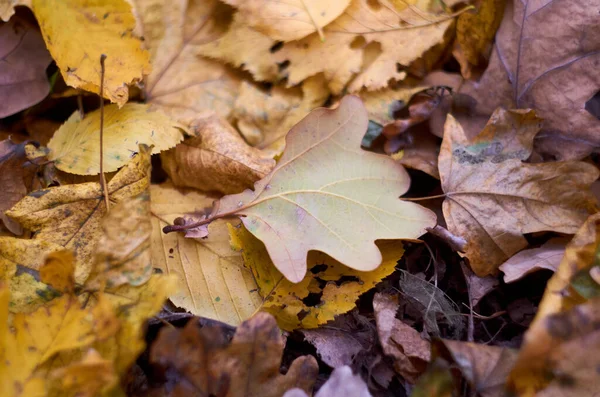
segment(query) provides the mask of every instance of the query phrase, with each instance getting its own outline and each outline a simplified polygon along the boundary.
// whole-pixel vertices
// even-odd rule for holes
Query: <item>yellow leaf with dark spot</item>
[[[75,267],[75,259],[71,250],[62,250],[48,254],[39,272],[41,281],[51,286],[55,289],[63,293],[73,294],[75,285],[74,275]]]

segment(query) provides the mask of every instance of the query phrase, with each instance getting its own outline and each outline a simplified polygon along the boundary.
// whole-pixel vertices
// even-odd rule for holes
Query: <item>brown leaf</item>
[[[377,293],[373,299],[373,305],[380,342],[385,353],[391,356],[395,359],[394,366],[397,372],[411,383],[414,383],[419,376],[425,369],[430,359],[430,343],[422,339],[418,331],[395,318],[398,307],[398,297],[394,296]]]
[[[554,231],[574,234],[590,213],[597,211],[597,202],[589,190],[589,185],[598,178],[598,170],[593,166],[584,162],[541,163],[535,164],[523,163],[532,153],[532,139],[539,129],[540,121],[531,110],[507,110],[498,109],[480,134],[469,140],[464,130],[454,117],[448,116],[438,163],[443,190],[447,194],[443,204],[444,216],[451,232],[468,240],[465,254],[474,272],[480,277],[495,273],[499,265],[528,244],[522,234],[540,231]]]
[[[287,390],[296,387],[310,393],[317,373],[317,362],[312,356],[305,356],[295,359],[284,376],[280,373],[281,357],[284,346],[283,340],[274,318],[266,313],[259,313],[238,327],[231,343],[227,344],[220,329],[215,327],[207,327],[199,328],[196,321],[190,320],[185,327],[179,330],[171,327],[164,327],[151,348],[150,361],[165,371],[167,382],[164,386],[165,396],[185,396],[201,394],[234,397],[256,396],[279,397]]]
[[[61,250],[60,251],[52,252],[47,255],[44,263],[39,270],[39,273],[41,281],[51,286],[58,291],[62,293],[72,294],[74,292],[75,284],[74,274],[75,268],[75,259],[71,250]]]
[[[372,397],[366,384],[360,375],[354,375],[351,368],[348,366],[340,366],[335,369],[327,381],[321,387],[314,397]],[[295,388],[287,391],[282,397],[309,397],[303,389]]]
[[[354,357],[364,349],[356,338],[354,338],[354,335],[346,330],[339,330],[336,328],[319,328],[317,329],[306,329],[301,331],[307,341],[315,347],[319,356],[323,362],[333,368],[340,367],[346,365],[351,365]]]
[[[50,86],[46,73],[46,69],[52,60],[39,30],[25,19],[17,15],[12,17],[8,23],[0,25],[0,73],[2,77],[0,84],[0,96],[2,103],[0,110],[0,118],[14,114],[39,102],[46,97],[50,90]]]
[[[393,153],[392,158],[404,166],[422,171],[438,179],[440,178],[438,169],[439,139],[424,129],[415,129],[413,128],[391,139],[386,143],[385,150],[389,153]]]
[[[510,283],[518,280],[530,273],[540,269],[546,269],[556,271],[563,257],[565,250],[565,245],[569,242],[570,238],[553,238],[539,248],[535,248],[524,250],[516,254],[502,264],[499,268],[504,274],[504,283]]]
[[[176,186],[191,187],[206,191],[217,191],[228,194],[239,192],[252,186],[254,182],[266,176],[275,164],[273,159],[263,157],[260,151],[247,145],[235,130],[225,121],[216,116],[212,116],[197,122],[194,127],[195,137],[188,139],[171,150],[161,154],[164,168]]]

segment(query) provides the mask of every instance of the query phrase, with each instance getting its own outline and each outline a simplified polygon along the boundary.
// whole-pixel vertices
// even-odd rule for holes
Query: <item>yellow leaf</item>
[[[415,87],[395,89],[391,88],[375,91],[368,91],[364,90],[357,94],[362,99],[369,114],[369,119],[383,126],[394,121],[394,113],[399,110],[408,105],[412,97],[416,94],[429,88],[428,86],[418,86]]]
[[[152,152],[155,154],[174,146],[183,139],[183,135],[178,124],[166,116],[162,112],[150,110],[148,105],[130,103],[119,109],[116,105],[105,106],[104,139],[104,172],[112,172],[129,162],[132,154],[138,151],[139,144],[154,145]],[[48,158],[54,162],[57,168],[63,171],[80,175],[97,175],[100,170],[99,141],[100,111],[97,110],[86,115],[82,120],[78,112],[74,113],[54,134],[48,145],[50,152]]]
[[[324,39],[322,28],[337,18],[350,5],[350,0],[323,1],[319,0],[294,0],[283,2],[276,2],[265,0],[224,0],[229,4],[236,7],[243,16],[246,23],[253,28],[275,40],[284,41],[298,40],[314,32],[318,32],[322,39]]]
[[[281,158],[270,174],[255,184],[254,189],[222,198],[215,206],[211,219],[232,215],[239,215],[247,229],[264,243],[275,266],[290,281],[299,282],[305,277],[307,253],[312,249],[324,252],[350,268],[363,271],[375,270],[381,263],[382,256],[374,241],[380,239],[415,239],[424,233],[426,228],[435,226],[435,215],[424,207],[398,199],[408,190],[410,180],[405,170],[388,157],[361,150],[360,145],[367,128],[368,118],[366,109],[358,97],[345,96],[336,110],[319,108],[313,111],[292,129],[286,138],[287,146]]]
[[[118,378],[114,371],[112,362],[103,358],[96,350],[90,349],[86,354],[82,360],[57,369],[50,373],[50,377],[54,382],[50,387],[50,395],[64,396],[93,397],[99,395],[108,390],[114,387],[118,380]]]
[[[215,221],[209,225],[209,236],[204,239],[185,238],[179,234],[163,234],[162,227],[172,224],[175,218],[183,216],[188,213],[198,213],[210,206],[215,198],[195,191],[178,190],[168,183],[160,185],[150,185],[152,219],[152,256],[153,266],[177,278],[179,289],[169,297],[175,305],[183,308],[196,315],[214,319],[236,326],[251,316],[261,304],[261,299],[251,272],[244,267],[241,254],[232,249],[229,242],[229,234],[226,221]]]
[[[68,85],[98,94],[100,89],[100,54],[106,54],[106,69],[103,96],[123,107],[128,99],[128,84],[141,81],[142,77],[151,71],[147,52],[141,48],[141,41],[131,33],[136,24],[130,5],[124,0],[94,0],[90,1],[74,0],[32,0],[32,7],[47,46],[58,66],[65,81]]]
[[[252,186],[254,182],[265,176],[273,168],[275,161],[271,158],[267,157],[259,150],[248,145],[228,122],[216,116],[211,116],[198,123],[195,128],[195,137],[185,141],[172,150],[163,153],[161,157],[163,166],[176,186],[191,187],[206,191],[219,191],[225,193],[236,193]]]
[[[114,288],[124,284],[129,284],[133,286],[138,286],[146,282],[152,274],[152,268],[150,248],[150,239],[152,231],[152,226],[150,220],[150,204],[148,194],[145,192],[135,197],[126,199],[115,206],[103,220],[102,225],[103,233],[97,245],[95,264],[90,276],[86,281],[86,288],[93,289]]]
[[[541,121],[532,110],[509,110],[497,109],[483,130],[473,139],[469,139],[462,127],[453,116],[448,115],[438,162],[442,188],[446,195],[443,205],[444,216],[451,232],[466,239],[468,243],[465,253],[474,272],[481,277],[496,272],[499,265],[528,244],[522,234],[542,231],[554,231],[564,233],[575,233],[588,216],[597,210],[596,200],[588,188],[598,177],[598,170],[593,165],[578,161],[530,164],[522,162],[532,154],[533,138],[541,126]]]
[[[161,109],[177,120],[187,125],[208,115],[215,114],[226,118],[230,115],[238,90],[240,77],[233,69],[215,61],[198,56],[197,46],[219,37],[227,28],[233,10],[218,0],[205,0],[193,2],[176,2],[160,0],[135,0],[135,4],[139,33],[145,39],[144,43],[150,52],[153,71],[148,77],[145,87],[147,102]]]
[[[75,259],[71,250],[61,250],[56,252],[52,252],[47,255],[44,263],[39,271],[41,281],[51,286],[58,291],[62,293],[72,294],[74,292],[75,284],[74,276],[75,266]]]
[[[232,246],[242,253],[245,265],[252,271],[263,300],[260,309],[270,313],[276,318],[280,328],[290,331],[297,328],[316,328],[320,325],[334,319],[336,315],[346,313],[355,307],[355,303],[359,296],[372,288],[384,278],[393,273],[398,260],[402,257],[404,252],[401,242],[381,241],[377,244],[383,255],[382,263],[375,271],[363,272],[348,268],[326,254],[314,251],[309,252],[307,262],[309,270],[303,280],[296,284],[289,281],[275,268],[264,245],[242,226],[236,228],[229,225]],[[308,305],[303,301],[312,293],[320,296],[319,303]],[[342,282],[343,277],[350,277],[351,281]]]

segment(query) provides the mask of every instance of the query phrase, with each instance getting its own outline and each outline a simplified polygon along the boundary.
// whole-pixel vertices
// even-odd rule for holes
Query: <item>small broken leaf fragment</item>
[[[151,109],[146,104],[129,103],[119,109],[115,104],[104,107],[104,124],[103,128],[104,146],[104,172],[112,172],[129,162],[132,154],[138,151],[139,143],[154,147],[151,153],[155,154],[174,146],[183,139],[182,126],[172,120],[161,112]],[[81,120],[79,112],[74,112],[71,116],[54,134],[48,145],[50,152],[48,158],[53,161],[56,167],[63,171],[79,175],[97,175],[100,171],[99,149],[100,111],[97,110],[87,114]]]
[[[126,0],[107,0],[98,4],[73,0],[32,0],[32,8],[39,24],[47,46],[57,64],[66,83],[71,86],[99,94],[100,86],[100,54],[106,54],[106,69],[103,96],[121,107],[128,101],[128,85],[141,81],[144,75],[150,74],[150,66],[147,52],[141,48],[141,40],[133,34],[135,19],[131,11],[131,7]]]
[[[484,129],[474,139],[469,139],[461,125],[452,115],[448,115],[438,162],[443,191],[447,194],[442,207],[449,232],[467,239],[466,254],[473,271],[481,277],[494,273],[505,260],[528,245],[522,234],[540,231],[554,231],[564,233],[575,233],[588,216],[597,210],[597,203],[588,186],[598,178],[599,173],[597,168],[587,163],[574,161],[557,163],[523,163],[532,154],[533,138],[539,130],[541,121],[532,110],[509,110],[497,109]]]
[[[71,250],[59,250],[61,251],[52,252],[47,255],[43,265],[39,270],[40,280],[53,288],[62,293],[73,294],[75,287],[74,273],[75,269],[75,259]]]
[[[348,365],[335,368],[328,380],[324,383],[314,397],[372,397],[364,380],[357,374],[353,374],[352,370]],[[303,389],[294,388],[286,392],[282,397],[309,397]]]
[[[565,245],[569,242],[569,238],[562,238],[558,237],[550,240],[539,248],[535,248],[524,250],[516,254],[503,263],[499,268],[504,274],[504,282],[508,283],[516,281],[528,274],[539,269],[546,269],[556,271],[564,255],[565,249]]]
[[[374,241],[378,239],[415,239],[424,233],[426,228],[435,226],[435,216],[431,211],[413,203],[403,201],[398,198],[408,190],[409,178],[405,170],[390,158],[361,150],[360,145],[367,128],[368,118],[366,109],[358,97],[346,95],[335,110],[321,108],[314,110],[291,130],[286,139],[287,146],[277,165],[266,177],[255,183],[254,190],[247,190],[239,194],[226,196],[219,201],[212,216],[231,214],[240,216],[246,228],[264,243],[275,266],[289,280],[296,283],[303,279],[307,269],[306,258],[310,249],[324,252],[350,268],[362,271],[374,270],[381,264],[382,256]]]

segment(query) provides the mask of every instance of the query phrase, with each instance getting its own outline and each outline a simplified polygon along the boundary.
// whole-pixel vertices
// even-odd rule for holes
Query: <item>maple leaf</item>
[[[504,273],[504,283],[510,283],[519,280],[528,274],[539,269],[546,269],[556,271],[564,254],[565,246],[570,239],[558,237],[550,240],[538,248],[533,248],[524,250],[511,257],[498,268]]]
[[[241,226],[237,228],[229,225],[232,247],[242,252],[245,265],[252,273],[262,299],[259,309],[270,313],[276,318],[280,328],[289,331],[299,328],[315,328],[354,308],[359,296],[377,285],[380,281],[394,272],[397,262],[402,256],[404,252],[402,245],[396,242],[389,241],[379,242],[378,247],[382,253],[382,263],[377,269],[367,272],[349,269],[326,254],[314,251],[309,252],[307,259],[308,271],[303,280],[296,284],[289,281],[275,268],[264,245],[245,229]],[[320,296],[319,303],[308,305],[304,300],[311,294]],[[351,277],[355,280],[340,283],[343,277]],[[322,282],[326,282],[326,286],[321,286]]]
[[[255,184],[254,189],[221,198],[206,224],[216,217],[239,215],[247,229],[264,243],[275,266],[290,282],[302,281],[306,272],[306,258],[309,250],[319,250],[351,268],[364,271],[373,270],[381,263],[382,256],[374,241],[378,239],[415,239],[425,232],[425,228],[434,226],[436,216],[425,208],[397,199],[408,190],[409,177],[403,168],[387,157],[360,150],[360,144],[368,123],[366,110],[358,97],[346,96],[336,110],[318,109],[313,111],[289,132],[285,152],[271,173]]]
[[[480,277],[495,273],[499,265],[528,244],[522,234],[550,230],[565,233],[575,233],[590,213],[597,210],[597,202],[589,190],[589,185],[598,178],[598,170],[592,165],[580,162],[540,163],[536,164],[522,163],[531,155],[534,137],[540,127],[541,120],[530,110],[507,110],[498,109],[492,116],[484,130],[473,139],[468,139],[461,125],[450,114],[446,122],[444,136],[438,161],[442,187],[446,196],[442,207],[449,231],[468,240],[465,253],[474,272]]]
[[[217,116],[211,116],[197,122],[194,128],[195,137],[185,141],[172,150],[161,154],[162,165],[176,186],[191,187],[206,191],[219,191],[225,193],[236,193],[246,188],[251,187],[254,182],[264,177],[273,167],[275,162],[272,158],[264,157],[260,150],[250,147],[228,123]]]
[[[239,87],[240,76],[232,69],[218,62],[199,56],[198,47],[202,44],[215,39],[225,32],[231,18],[232,8],[217,0],[204,0],[200,2],[170,2],[147,0],[132,0],[138,20],[137,28],[149,52],[153,69],[148,78],[144,89],[148,103],[159,108],[175,119],[187,125],[208,115],[215,114],[226,118],[230,115]]]
[[[0,35],[2,39],[0,46],[0,74],[2,78],[0,85],[0,96],[4,104],[0,110],[0,118],[14,114],[43,100],[51,89],[46,74],[46,70],[52,59],[46,48],[41,35],[38,30],[23,18],[15,16],[7,23],[3,23],[0,27]]]
[[[236,13],[228,32],[221,37],[198,47],[200,54],[227,62],[249,71],[259,81],[277,81],[287,77],[287,86],[294,86],[309,77],[323,72],[332,93],[340,94],[349,82],[350,93],[360,91],[362,87],[374,90],[386,87],[391,79],[401,81],[407,76],[403,69],[421,57],[434,46],[444,41],[446,30],[451,26],[453,17],[449,15],[429,15],[416,7],[403,5],[397,9],[392,6],[383,7],[378,3],[374,4],[368,0],[353,0],[343,14],[323,29],[327,40],[322,41],[318,34],[314,33],[300,40],[286,43],[279,49],[276,41],[250,27],[241,12]],[[363,56],[371,61],[363,63]],[[397,51],[397,47],[402,47],[403,51]]]
[[[104,172],[114,171],[129,162],[132,153],[136,152],[140,144],[153,145],[152,153],[156,154],[174,146],[183,139],[182,126],[170,119],[160,112],[150,110],[148,105],[129,103],[119,109],[116,105],[105,106],[104,111],[103,140],[104,150]],[[50,151],[48,158],[54,162],[56,167],[63,171],[80,175],[95,175],[100,172],[99,137],[101,111],[97,110],[87,114],[82,120],[79,112],[74,112],[71,116],[54,134],[48,145]]]
[[[294,0],[286,2],[275,2],[264,0],[225,0],[226,3],[236,7],[244,17],[246,23],[253,28],[275,40],[288,41],[300,39],[314,32],[318,32],[321,38],[325,39],[322,30],[324,26],[333,21],[349,6],[351,0],[340,0],[324,2],[317,0]]]
[[[98,4],[81,2],[77,0],[32,0],[32,8],[39,24],[47,46],[57,64],[66,83],[71,86],[99,94],[100,88],[99,62],[101,54],[106,55],[106,70],[103,96],[122,106],[128,101],[128,85],[139,81],[150,72],[148,53],[141,48],[141,40],[132,33],[136,23],[131,11],[131,6],[124,0],[108,0]]]
[[[231,342],[228,346],[220,328],[207,327],[199,328],[195,321],[191,321],[182,329],[164,327],[150,350],[150,362],[165,372],[167,379],[163,392],[170,396],[183,396],[198,393],[219,395],[235,397],[259,395],[267,397],[281,396],[285,391],[295,386],[307,392],[311,391],[318,369],[316,361],[312,356],[302,356],[293,361],[285,375],[279,373],[284,345],[280,332],[273,317],[266,313],[259,313],[238,327]],[[172,381],[174,386],[168,386]]]

